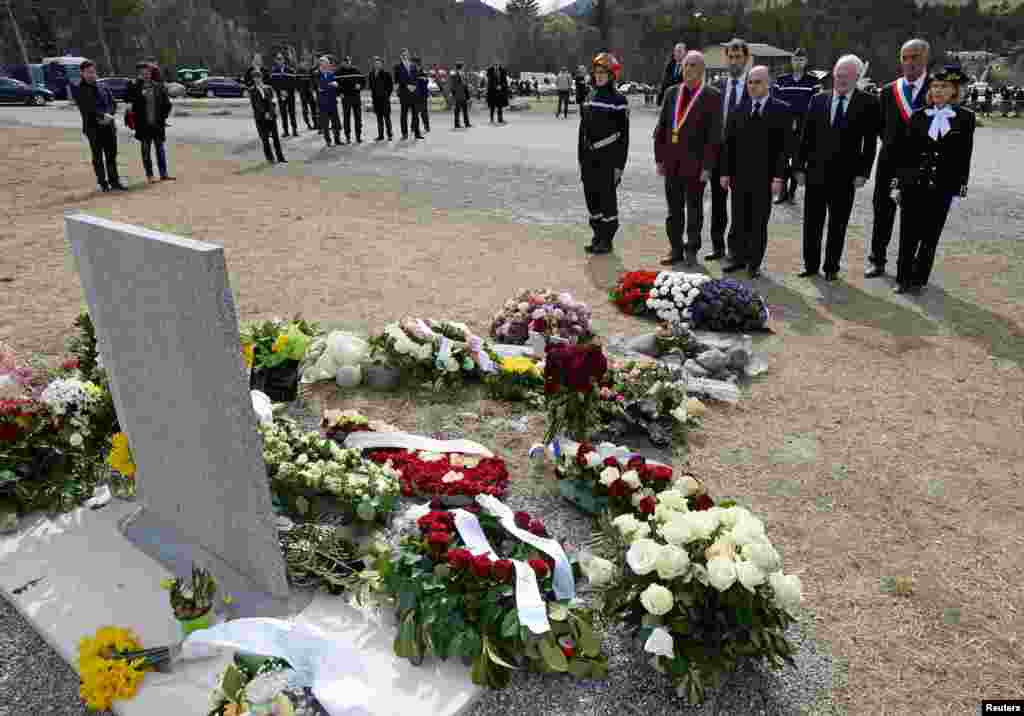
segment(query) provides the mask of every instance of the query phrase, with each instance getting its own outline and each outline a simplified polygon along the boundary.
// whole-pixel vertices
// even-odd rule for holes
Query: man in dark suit
[[[343,126],[347,144],[351,143],[352,126],[354,121],[354,126],[357,143],[361,143],[362,125],[362,115],[361,92],[365,83],[365,77],[352,63],[351,57],[346,57],[344,63],[337,71],[337,77],[341,94],[343,111]]]
[[[372,99],[373,109],[377,119],[378,133],[375,141],[384,141],[386,128],[387,141],[393,140],[391,116],[391,103],[390,99],[394,85],[392,75],[384,69],[384,64],[382,58],[374,57],[374,69],[369,77],[369,83]]]
[[[666,231],[671,248],[670,253],[661,260],[661,264],[668,266],[681,262],[690,267],[696,266],[703,224],[703,205],[704,187],[717,163],[722,139],[721,122],[721,95],[712,87],[704,85],[705,63],[703,54],[691,50],[683,61],[683,83],[670,88],[666,93],[654,134],[654,151],[658,174],[665,177],[665,191],[668,208]],[[685,245],[683,240],[684,226],[687,239]]]
[[[454,126],[456,130],[462,127],[462,119],[467,129],[471,127],[468,115],[468,108],[471,95],[470,88],[463,73],[464,62],[457,62],[455,70],[449,77],[449,93],[454,111]]]
[[[316,71],[307,66],[297,68],[297,78],[298,92],[301,103],[303,120],[309,130],[314,131],[318,129],[319,123],[318,117],[317,90],[312,79]],[[314,59],[313,67],[316,64]]]
[[[845,55],[838,60],[833,71],[834,89],[828,93],[820,93],[813,98],[809,107],[795,169],[798,184],[806,186],[803,235],[804,271],[798,275],[805,277],[817,275],[821,266],[822,235],[828,214],[828,231],[823,268],[826,280],[833,281],[837,278],[844,246],[846,230],[857,189],[863,187],[869,177],[875,156],[879,123],[879,105],[875,97],[857,89],[856,84],[863,71],[863,62],[854,55]]]
[[[682,67],[687,51],[685,43],[679,42],[674,46],[671,58],[665,68],[661,85],[659,91],[657,100],[659,107],[662,103],[666,92],[670,87],[677,85],[682,82]]]
[[[92,156],[92,161],[99,188],[104,192],[111,190],[124,190],[119,178],[116,160],[117,150],[117,141],[115,121],[116,109],[116,101],[109,90],[97,84],[97,73],[95,63],[86,59],[80,66],[82,80],[74,94],[74,99],[82,117],[84,133],[88,140]]]
[[[430,132],[429,109],[430,99],[429,82],[429,78],[427,74],[421,57],[416,56],[412,58],[412,64],[415,70],[416,86],[416,111],[419,115],[421,128],[427,133]]]
[[[271,151],[271,139],[273,142],[273,148],[278,162],[285,163],[276,121],[277,115],[275,107],[274,92],[264,82],[264,78],[262,72],[257,72],[252,75],[252,82],[249,95],[254,119],[263,147],[265,156],[268,162],[273,163],[276,157]]]
[[[792,114],[789,107],[779,100],[769,97],[770,73],[766,66],[757,66],[750,71],[747,81],[749,108],[733,112],[729,119],[719,170],[722,189],[731,189],[733,230],[729,247],[732,262],[722,268],[726,274],[747,267],[751,278],[758,277],[766,249],[768,225],[772,203],[772,194],[780,194],[783,190]]]
[[[280,108],[280,118],[284,137],[289,137],[288,125],[290,120],[292,130],[291,135],[297,137],[296,108],[296,88],[298,77],[293,69],[286,61],[283,53],[278,52],[270,71],[270,83],[277,96],[277,101]]]
[[[874,219],[868,268],[865,273],[866,278],[880,277],[885,273],[888,246],[891,240],[897,205],[892,197],[891,184],[896,175],[897,165],[898,143],[904,139],[913,112],[925,106],[928,93],[928,82],[927,71],[930,47],[925,40],[913,39],[904,44],[900,54],[902,77],[883,87],[879,99],[881,149],[879,153],[873,200]]]
[[[331,139],[332,132],[335,147],[341,144],[340,137],[341,124],[338,112],[338,105],[339,83],[336,76],[337,65],[333,56],[326,55],[320,58],[317,75],[319,112],[321,123],[321,130],[327,147],[332,146]]]
[[[409,122],[409,116],[412,116],[412,130],[416,139],[424,139],[420,133],[419,118],[417,107],[417,82],[416,71],[411,61],[409,49],[402,49],[400,56],[400,62],[394,66],[394,81],[400,102],[400,124],[403,140],[408,140]]]
[[[715,85],[722,98],[720,110],[722,139],[731,113],[748,111],[749,99],[746,94],[744,77],[750,57],[749,47],[745,41],[736,38],[727,43],[725,50],[728,67],[728,76]],[[735,242],[735,227],[729,227],[729,191],[723,187],[717,165],[711,176],[712,214],[710,231],[712,244],[712,253],[707,255],[704,259],[711,261],[723,258],[726,252],[726,231],[729,230],[729,246]]]

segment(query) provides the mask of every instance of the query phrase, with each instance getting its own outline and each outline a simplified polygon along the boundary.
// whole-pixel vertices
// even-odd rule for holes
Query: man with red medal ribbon
[[[902,77],[885,86],[879,96],[881,117],[880,134],[882,145],[878,161],[873,201],[874,219],[870,253],[868,259],[869,265],[865,273],[866,279],[884,275],[888,248],[892,235],[897,205],[893,198],[891,185],[895,175],[898,144],[907,133],[912,113],[925,106],[928,93],[929,80],[927,74],[930,47],[926,41],[921,39],[911,39],[902,46],[900,54]]]
[[[667,90],[654,135],[654,151],[658,174],[664,177],[668,216],[666,220],[666,231],[671,249],[669,254],[661,260],[661,264],[669,266],[682,261],[688,266],[696,266],[703,225],[703,199],[705,187],[717,162],[722,139],[721,120],[721,95],[716,89],[704,85],[705,61],[703,54],[691,50],[683,61],[683,82]],[[687,241],[682,240],[685,226]]]

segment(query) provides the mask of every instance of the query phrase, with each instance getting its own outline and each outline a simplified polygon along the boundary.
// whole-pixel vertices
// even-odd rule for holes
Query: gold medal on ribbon
[[[679,142],[679,134],[678,130],[673,130],[672,135],[671,143],[676,144],[680,143]]]

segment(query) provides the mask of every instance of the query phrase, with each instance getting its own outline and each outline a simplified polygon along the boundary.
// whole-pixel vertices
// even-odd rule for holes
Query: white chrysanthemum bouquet
[[[677,272],[660,272],[657,277],[646,303],[648,308],[652,309],[660,320],[672,323],[679,323],[688,322],[691,318],[690,306],[700,294],[700,286],[712,278],[702,274],[692,274]]]
[[[706,687],[717,684],[745,658],[768,661],[773,667],[792,662],[792,649],[784,635],[801,601],[801,579],[783,573],[780,555],[767,537],[763,523],[747,510],[728,501],[702,510],[693,510],[684,489],[670,489],[657,494],[655,512],[647,521],[626,514],[605,525],[610,541],[620,546],[625,555],[618,565],[592,556],[584,569],[609,586],[604,594],[604,614],[634,627],[654,667],[672,678],[678,693],[696,704],[703,700]]]

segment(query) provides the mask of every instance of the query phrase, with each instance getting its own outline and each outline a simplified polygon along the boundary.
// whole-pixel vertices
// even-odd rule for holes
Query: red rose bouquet
[[[445,454],[399,449],[385,449],[369,452],[368,459],[383,464],[390,461],[393,469],[398,471],[403,495],[435,496],[449,498],[462,497],[471,498],[483,494],[501,498],[504,494],[509,481],[509,475],[505,462],[499,458],[490,458],[454,453]]]
[[[632,315],[643,315],[653,313],[646,303],[659,272],[655,271],[631,271],[622,275],[616,285],[609,293],[610,300],[623,312]]]
[[[555,343],[547,345],[545,365],[545,392],[548,415],[548,429],[545,441],[550,442],[560,433],[576,440],[584,440],[590,435],[599,418],[599,386],[608,368],[608,363],[600,344],[561,344]]]
[[[557,600],[554,591],[554,560],[507,529],[495,515],[475,504],[466,511],[475,513],[479,529],[476,541],[483,539],[487,544],[475,554],[459,534],[454,512],[444,511],[435,500],[434,509],[419,515],[413,531],[403,540],[396,554],[379,557],[374,566],[382,581],[383,590],[397,601],[400,629],[393,645],[396,655],[418,664],[430,653],[442,660],[459,658],[472,667],[472,682],[498,689],[508,685],[512,670],[526,668],[543,672],[568,672],[580,678],[604,678],[607,674],[607,658],[603,655],[588,611]],[[523,581],[516,576],[533,571],[540,597],[546,606],[547,631],[531,622],[531,629],[520,623],[515,592]],[[548,536],[544,524],[524,511],[514,513],[514,526],[540,538]]]

